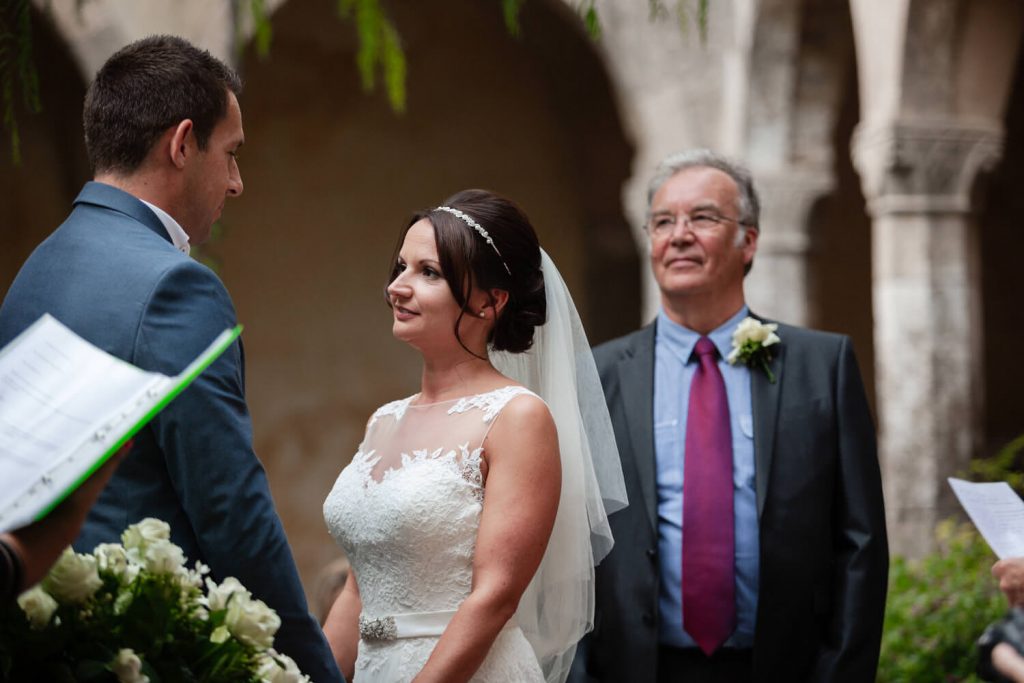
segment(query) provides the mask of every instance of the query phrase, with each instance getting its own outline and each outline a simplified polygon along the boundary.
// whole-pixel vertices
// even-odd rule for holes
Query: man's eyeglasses
[[[664,237],[672,234],[680,221],[684,227],[688,227],[695,232],[709,232],[714,230],[724,223],[734,223],[738,225],[744,225],[741,221],[723,216],[713,211],[697,211],[692,214],[682,213],[677,214],[669,213],[657,213],[650,217],[647,223],[647,230],[652,237]]]

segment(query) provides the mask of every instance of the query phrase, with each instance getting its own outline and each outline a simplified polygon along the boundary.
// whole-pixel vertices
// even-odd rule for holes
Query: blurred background
[[[32,56],[39,73],[41,112],[15,107],[21,138],[21,164],[12,162],[10,135],[0,135],[0,295],[32,249],[62,221],[89,173],[80,124],[82,98],[91,75],[116,48],[152,32],[180,34],[235,65],[247,84],[241,100],[246,140],[240,160],[245,196],[226,205],[219,235],[201,251],[231,290],[245,333],[248,396],[256,427],[256,444],[309,593],[324,567],[340,555],[322,523],[321,502],[356,449],[368,416],[379,404],[417,391],[418,356],[393,339],[382,293],[398,233],[414,210],[436,205],[459,188],[484,187],[510,196],[526,210],[571,288],[594,344],[630,331],[651,320],[657,305],[642,229],[646,182],[662,156],[693,146],[710,146],[751,166],[763,197],[762,237],[746,295],[757,314],[852,335],[878,422],[891,547],[895,554],[917,559],[937,548],[933,528],[957,508],[945,480],[1024,432],[1020,256],[1024,251],[1024,4],[1019,0],[709,0],[703,19],[697,0],[596,0],[601,35],[589,35],[576,0],[524,0],[517,34],[507,28],[501,0],[383,0],[407,60],[406,109],[396,113],[383,89],[365,92],[356,63],[360,34],[330,0],[268,0],[260,4],[273,36],[268,55],[256,49],[250,3],[237,0],[1,0],[30,5]]]

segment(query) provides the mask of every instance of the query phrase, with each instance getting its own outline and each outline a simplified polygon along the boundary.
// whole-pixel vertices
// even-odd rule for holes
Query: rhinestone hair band
[[[508,266],[494,242],[487,231],[476,221],[470,216],[461,210],[447,206],[440,206],[435,209],[437,211],[444,211],[457,217],[463,221],[471,227],[485,239],[498,256],[508,274],[511,276],[511,272]]]

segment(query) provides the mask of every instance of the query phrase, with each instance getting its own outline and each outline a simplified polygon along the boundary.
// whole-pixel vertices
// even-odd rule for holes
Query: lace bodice
[[[323,507],[328,529],[345,551],[358,580],[364,615],[371,617],[457,609],[471,590],[474,548],[484,499],[484,481],[481,468],[487,434],[508,402],[523,394],[541,400],[523,387],[511,386],[478,395],[429,405],[416,405],[415,396],[381,406],[371,417],[362,443],[350,464],[341,472]],[[412,661],[397,676],[394,662],[386,663],[388,647],[360,644],[356,680],[409,680],[419,670],[432,648],[432,639],[399,640],[389,649],[402,648],[401,658]],[[515,663],[537,668],[528,644],[522,638]],[[517,667],[513,678],[486,677],[479,680],[529,680]],[[521,662],[524,645],[532,661]],[[493,668],[494,662],[484,664],[480,675]],[[388,675],[379,674],[384,666],[390,666]],[[409,654],[418,648],[422,657]]]

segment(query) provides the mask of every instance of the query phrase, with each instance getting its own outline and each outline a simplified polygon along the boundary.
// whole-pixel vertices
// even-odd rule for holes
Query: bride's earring
[[[479,317],[481,318],[485,318],[486,317],[486,313],[485,310],[481,310],[479,313]]]

